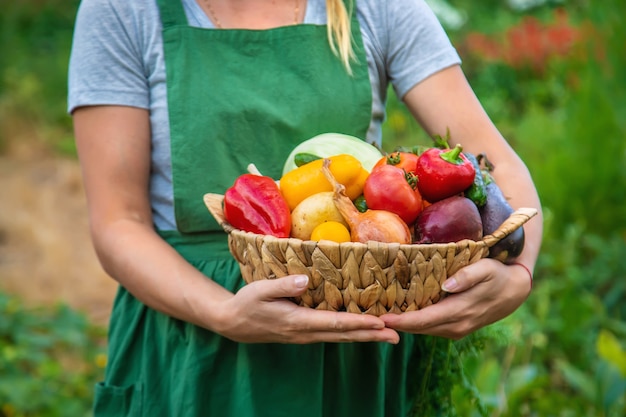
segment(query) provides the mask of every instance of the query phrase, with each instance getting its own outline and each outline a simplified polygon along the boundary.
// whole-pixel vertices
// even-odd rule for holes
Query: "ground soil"
[[[27,305],[64,303],[86,313],[95,323],[103,325],[107,322],[113,297],[117,287],[115,282],[102,271],[90,241],[86,205],[78,163],[75,158],[59,156],[49,152],[35,152],[31,149],[23,152],[14,148],[9,154],[0,155],[0,290],[10,294],[18,294]]]

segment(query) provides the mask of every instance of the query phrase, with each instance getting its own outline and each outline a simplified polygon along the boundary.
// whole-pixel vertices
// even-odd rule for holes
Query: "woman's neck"
[[[286,26],[301,23],[304,17],[306,5],[306,0],[196,0],[200,6],[205,12],[209,18],[217,28],[260,29],[267,29],[282,26]]]

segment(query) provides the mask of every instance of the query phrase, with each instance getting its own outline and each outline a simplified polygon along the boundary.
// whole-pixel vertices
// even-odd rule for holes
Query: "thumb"
[[[258,294],[262,298],[269,299],[286,298],[298,296],[304,293],[307,288],[309,280],[308,275],[290,275],[280,278],[256,281]]]

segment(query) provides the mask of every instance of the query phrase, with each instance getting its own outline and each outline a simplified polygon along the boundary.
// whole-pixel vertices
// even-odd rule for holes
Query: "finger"
[[[449,321],[434,323],[420,322],[416,323],[404,319],[409,319],[404,317],[400,321],[390,317],[384,317],[384,320],[390,328],[407,333],[428,335],[442,337],[457,340],[469,333],[470,330],[465,330],[463,327],[465,322],[461,323]],[[410,315],[418,312],[411,312]]]
[[[381,342],[393,344],[399,343],[400,339],[399,333],[392,329],[386,328],[378,330],[358,330],[347,332],[318,332],[308,335],[308,337],[302,339],[304,343],[313,343],[322,342],[339,343],[362,342]]]
[[[378,317],[367,314],[359,314],[344,312],[337,312],[311,309],[304,307],[298,310],[300,316],[296,318],[297,322],[301,324],[303,330],[310,332],[328,332],[341,333],[362,330],[380,330],[386,327],[384,322]]]
[[[483,281],[491,275],[491,260],[486,259],[479,262],[462,268],[442,283],[442,289],[449,293],[456,293],[468,290],[470,288]],[[486,268],[490,266],[489,273],[485,274]]]
[[[379,317],[384,322],[386,327],[401,331],[413,333],[427,333],[429,329],[444,325],[455,321],[454,316],[446,306],[446,300],[444,299],[438,303],[416,311],[405,312],[400,314],[396,314],[388,313]]]

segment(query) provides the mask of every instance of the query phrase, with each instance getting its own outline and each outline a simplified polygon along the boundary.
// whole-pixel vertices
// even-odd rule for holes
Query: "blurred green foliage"
[[[479,355],[467,358],[466,371],[474,376],[490,416],[626,416],[626,302],[626,146],[626,84],[622,75],[626,72],[626,55],[623,40],[626,35],[626,3],[615,0],[600,3],[572,2],[548,3],[520,14],[494,1],[478,2],[469,7],[467,25],[452,35],[462,54],[466,73],[477,94],[496,124],[526,162],[536,183],[546,215],[544,243],[535,273],[536,279],[533,294],[521,308],[504,321],[516,334],[507,347],[489,346]],[[526,47],[540,59],[516,62],[508,50],[499,60],[480,51],[466,49],[476,34],[485,35],[477,40],[504,41],[523,34],[527,43],[518,44],[515,52],[519,58]],[[562,36],[550,40],[566,40],[568,33],[575,37],[566,53],[543,54],[537,30]],[[474,409],[464,409],[462,415],[478,415]],[[542,48],[554,48],[553,43]]]
[[[91,407],[93,382],[103,377],[103,365],[106,361],[104,330],[90,324],[84,316],[63,305],[43,308],[33,308],[24,306],[18,299],[0,293],[0,386],[0,417],[71,417],[87,416]]]
[[[66,112],[67,72],[74,18],[79,2],[78,0],[30,0],[26,1],[5,2],[0,13],[0,43],[3,47],[0,56],[0,151],[12,140],[21,140],[24,136],[66,153],[75,154],[71,122]]]
[[[626,325],[625,321],[626,277],[626,244],[623,238],[615,237],[608,240],[584,233],[580,227],[573,226],[559,239],[546,237],[544,252],[536,269],[536,281],[531,298],[517,311],[499,324],[509,326],[513,334],[506,346],[496,345],[487,347],[479,354],[466,358],[466,371],[477,384],[490,415],[509,416],[589,416],[620,417],[626,415],[626,373],[623,368],[626,358]],[[473,409],[465,407],[463,400],[458,398],[464,416],[480,416]]]
[[[464,354],[463,368],[470,384],[455,388],[451,401],[461,416],[588,416],[619,417],[626,415],[626,92],[626,20],[626,4],[623,0],[519,1],[486,0],[475,2],[449,0],[446,4],[464,17],[464,25],[448,30],[463,59],[465,73],[488,113],[530,168],[538,188],[546,216],[544,246],[536,268],[534,293],[518,311],[488,330],[507,329],[507,338],[485,338],[483,350],[474,352],[466,340],[451,345]],[[0,321],[0,416],[87,416],[92,384],[101,375],[93,360],[101,355],[100,334],[67,308],[43,312],[21,308],[16,300],[0,296],[0,317],[11,319]],[[0,26],[0,147],[27,134],[61,152],[74,153],[70,118],[65,114],[67,65],[73,21],[79,0],[27,0],[4,5]],[[390,90],[387,121],[384,126],[385,148],[418,143],[427,144],[430,140]],[[546,31],[557,37],[545,45],[538,37]],[[69,352],[78,367],[69,366],[63,352]],[[573,46],[564,50],[553,49],[561,43]],[[45,316],[52,325],[42,325]],[[467,401],[468,395],[481,401]],[[468,394],[472,383],[477,388]]]
[[[465,355],[465,372],[477,385],[483,408],[468,400],[467,392],[457,387],[453,400],[460,416],[593,416],[618,417],[626,415],[626,187],[626,54],[626,3],[615,0],[600,3],[578,2],[533,2],[541,5],[521,12],[508,7],[506,2],[490,0],[469,4],[461,1],[448,1],[467,16],[465,26],[449,32],[463,59],[463,67],[477,95],[496,124],[527,164],[535,180],[546,216],[544,244],[535,273],[536,279],[533,294],[521,308],[501,323],[509,326],[513,334],[507,345],[494,342],[476,355]],[[392,94],[384,132],[388,150],[406,143],[428,143],[429,138],[409,116],[402,104]],[[570,48],[560,54],[554,42],[572,40]],[[542,45],[540,36],[550,32],[552,43]],[[518,41],[514,51],[507,42]]]
[[[534,178],[545,209],[557,213],[558,219],[554,226],[562,233],[568,224],[581,223],[591,232],[602,234],[626,232],[626,210],[621,209],[626,203],[626,97],[626,51],[623,40],[626,35],[626,3],[614,0],[592,5],[582,2],[559,2],[557,9],[552,2],[545,2],[544,6],[521,12],[510,9],[505,2],[490,0],[466,6],[461,1],[449,3],[464,9],[468,17],[465,25],[450,34],[463,59],[463,67],[475,92],[498,127],[528,165]],[[408,141],[425,142],[428,138],[392,94],[384,134],[388,149]]]

